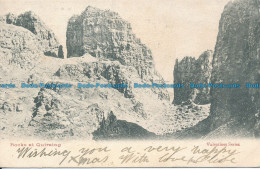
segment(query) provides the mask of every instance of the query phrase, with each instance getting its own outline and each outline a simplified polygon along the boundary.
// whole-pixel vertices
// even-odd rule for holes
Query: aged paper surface
[[[260,38],[260,0],[130,0],[4,0],[0,0],[0,151],[0,167],[260,167],[259,152],[260,120]]]
[[[22,142],[27,146],[10,146],[14,141],[8,141],[1,144],[1,153],[3,153],[0,163],[1,161],[2,166],[19,167],[74,167],[149,167],[249,167],[259,167],[259,157],[260,153],[257,149],[259,142],[252,140],[232,140],[232,142],[228,140],[216,141],[200,141],[196,140],[184,141],[118,141],[103,142],[81,141],[60,142],[42,141],[33,141],[31,140]],[[227,146],[214,146],[211,144],[227,144]],[[50,146],[42,146],[48,144]]]

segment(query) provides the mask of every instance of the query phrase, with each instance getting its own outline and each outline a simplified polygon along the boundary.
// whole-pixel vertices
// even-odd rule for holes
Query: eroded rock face
[[[53,35],[45,26],[38,17],[29,12],[18,16],[10,14],[0,17],[0,69],[1,71],[0,84],[7,84],[11,83],[16,85],[16,88],[5,89],[0,96],[0,116],[1,120],[0,131],[2,137],[28,137],[33,135],[33,128],[29,128],[28,125],[31,120],[34,105],[33,98],[37,96],[39,89],[35,88],[31,88],[27,91],[26,88],[21,88],[21,83],[26,83],[29,77],[41,77],[34,81],[34,83],[44,82],[52,78],[52,76],[55,72],[51,73],[53,69],[57,70],[52,62],[48,62],[49,59],[57,59],[56,64],[61,60],[57,58],[44,56],[44,53],[48,51],[54,51],[55,45],[51,41],[56,41],[55,39],[51,40]],[[46,60],[49,64],[45,65]]]
[[[37,63],[28,55],[26,59],[37,65],[33,64],[31,71],[23,72],[23,78],[18,82],[24,82],[38,84],[39,82],[60,83],[70,83],[74,87],[62,89],[54,88],[45,89],[33,88],[28,92],[24,90],[18,94],[30,98],[26,103],[24,111],[31,113],[29,121],[26,115],[26,127],[23,131],[29,131],[26,135],[32,135],[36,137],[55,139],[81,138],[92,139],[92,133],[98,129],[103,116],[107,117],[107,113],[113,111],[118,120],[127,121],[127,123],[120,123],[119,125],[139,126],[146,131],[158,134],[162,134],[168,131],[168,125],[160,125],[164,119],[157,119],[161,114],[170,113],[169,95],[166,89],[158,88],[141,88],[133,89],[134,83],[142,84],[155,82],[160,83],[164,82],[161,76],[155,71],[151,55],[145,55],[143,49],[147,48],[134,41],[130,42],[136,47],[129,47],[129,58],[123,55],[117,54],[117,58],[113,58],[108,55],[106,49],[102,47],[103,53],[102,57],[98,58],[89,50],[80,57],[73,57],[66,59],[60,60],[54,57],[48,57],[42,56],[44,52],[43,47],[47,39],[43,36],[44,39],[40,40],[38,36],[39,34],[37,25],[39,26],[38,22],[25,21],[24,16],[18,17],[10,14],[3,18],[3,25],[9,28],[16,28],[31,35],[30,41],[22,41],[17,44],[12,42],[16,37],[11,36],[10,43],[7,41],[9,46],[1,48],[5,52],[10,52],[16,49],[23,50],[27,48],[22,45],[29,43],[30,47],[34,47],[38,51],[34,51]],[[95,87],[91,89],[77,87],[78,83],[87,84],[122,84],[129,86],[126,88],[107,88]],[[9,112],[10,106],[17,102],[11,102],[0,106],[3,107],[0,111]],[[5,123],[1,127],[10,128],[9,130],[5,129],[5,133],[9,132],[13,126]],[[106,11],[103,20],[109,20],[111,12]],[[63,56],[62,46],[60,45],[58,55],[61,59]],[[114,42],[104,39],[104,43],[109,47]],[[91,44],[98,35],[90,34],[88,38],[92,39]],[[68,38],[67,42],[76,45],[73,39]],[[136,58],[126,63],[124,60],[132,57]],[[128,32],[127,28],[123,26],[121,31]],[[100,26],[106,26],[106,22],[101,21]],[[6,45],[5,39],[3,38],[1,45]],[[5,31],[1,36],[9,36]],[[12,54],[6,61],[12,60]],[[109,35],[110,28],[105,28]],[[74,51],[78,51],[77,47],[73,46]],[[23,67],[28,69],[28,64]],[[15,57],[14,61],[20,60]],[[27,25],[22,22],[31,23]],[[3,55],[4,58],[9,55]],[[77,40],[81,40],[79,36]],[[88,52],[93,55],[91,57]],[[79,32],[75,31],[76,35]]]
[[[98,129],[101,122],[99,118],[94,117],[103,112],[105,117],[112,110],[117,118],[127,122],[126,124],[132,125],[134,123],[145,130],[158,134],[162,134],[168,131],[169,125],[159,125],[165,120],[157,117],[169,111],[169,100],[165,99],[165,95],[162,89],[133,89],[133,83],[142,83],[142,80],[134,67],[121,65],[118,61],[101,61],[89,55],[84,55],[83,57],[66,59],[54,73],[52,79],[58,79],[58,82],[52,81],[48,83],[61,83],[67,82],[73,85],[71,88],[57,89],[59,88],[42,89],[36,94],[36,98],[34,103],[32,117],[29,128],[35,136],[50,138],[83,138],[92,139],[92,133]],[[108,88],[96,87],[96,84],[122,84],[129,86],[126,88]],[[29,78],[30,83],[37,83],[41,77],[37,75]],[[92,105],[97,105],[98,109],[94,109],[90,113],[85,109]],[[94,88],[78,87],[79,83],[86,85],[91,83]],[[86,119],[84,122],[78,119]]]
[[[124,135],[131,137],[127,132],[129,129],[134,136],[158,135],[162,135],[196,125],[200,121],[208,116],[208,105],[199,106],[195,105],[180,105],[180,109],[172,105],[169,100],[169,96],[166,89],[156,88],[137,88],[133,89],[133,83],[139,84],[156,82],[156,80],[161,80],[156,83],[165,83],[160,75],[155,71],[151,55],[145,54],[145,47],[135,38],[129,40],[130,46],[126,44],[126,48],[122,49],[121,54],[109,55],[111,51],[117,51],[115,47],[111,48],[111,44],[115,45],[114,38],[110,42],[111,32],[117,31],[127,32],[131,30],[125,28],[124,23],[117,15],[107,11],[103,11],[93,8],[88,8],[86,13],[100,11],[103,17],[99,24],[109,34],[108,38],[102,40],[102,45],[94,40],[99,34],[88,34],[88,38],[89,43],[82,47],[87,47],[83,56],[79,57],[73,57],[66,59],[62,59],[37,55],[38,53],[43,53],[41,40],[30,30],[25,29],[24,27],[6,23],[17,23],[17,17],[11,16],[3,19],[5,27],[9,30],[13,28],[22,30],[21,31],[14,36],[23,37],[19,33],[26,32],[25,41],[19,40],[18,44],[12,42],[16,37],[10,35],[10,40],[6,45],[4,40],[0,43],[5,46],[1,50],[7,53],[17,49],[20,50],[27,50],[26,44],[28,43],[30,52],[35,53],[34,58],[29,58],[34,55],[30,55],[26,54],[28,61],[24,62],[24,68],[27,69],[32,61],[34,67],[28,71],[21,69],[20,74],[7,72],[0,78],[0,82],[11,81],[19,84],[23,82],[32,83],[70,83],[74,87],[61,89],[57,88],[33,88],[20,90],[20,88],[7,90],[4,94],[0,95],[3,104],[0,104],[0,118],[5,122],[0,124],[0,135],[4,137],[9,137],[11,133],[15,138],[19,130],[19,136],[26,136],[39,137],[43,139],[91,139],[94,131],[108,131],[109,135],[105,135],[103,138],[111,137],[111,135],[118,134],[115,138]],[[78,33],[83,27],[79,24],[72,24],[75,28],[79,27],[79,29],[73,33],[80,37],[74,38],[68,38],[68,43],[72,45],[71,49],[76,54],[78,50],[77,45],[81,38]],[[107,88],[95,87],[96,83],[103,84],[127,84],[129,88]],[[109,49],[102,48],[102,55],[99,57],[91,51],[93,42],[97,44],[101,47],[104,45]],[[114,24],[122,22],[123,26],[119,28],[106,27],[106,21],[110,22],[111,17],[116,19]],[[112,116],[107,114],[112,111],[115,118],[111,122],[101,126],[104,118],[108,117],[105,121],[110,120]],[[94,85],[91,89],[77,87],[78,83]],[[6,70],[9,65],[7,64],[0,65],[0,70]],[[10,57],[5,60],[9,63],[13,56],[8,54],[2,57]],[[8,39],[9,34],[4,32],[1,36]],[[62,51],[60,46],[60,55],[62,58]],[[71,24],[68,25],[68,33],[70,29]],[[27,36],[32,37],[27,42]],[[118,40],[118,44],[125,42]],[[14,61],[20,60],[15,57]],[[86,17],[84,11],[82,16]],[[38,40],[40,44],[34,42]],[[15,119],[19,117],[19,122]],[[9,123],[11,118],[12,125]],[[83,29],[89,29],[88,26]],[[33,59],[38,60],[35,63]],[[12,115],[17,112],[16,116]],[[115,132],[113,128],[117,129]]]
[[[231,119],[235,119],[241,122],[240,126],[244,124],[244,128],[252,129],[255,127],[258,129],[253,131],[257,136],[259,133],[259,126],[256,125],[259,120],[260,101],[259,99],[260,89],[246,88],[246,83],[250,83],[255,84],[260,82],[260,61],[259,57],[260,41],[259,37],[260,31],[260,23],[259,16],[260,18],[259,8],[260,0],[237,0],[228,4],[227,4],[222,15],[219,26],[219,32],[214,55],[213,60],[212,83],[225,83],[229,84],[238,83],[241,85],[241,89],[228,89],[224,90],[212,89],[211,121],[212,121],[211,130],[227,122]]]
[[[121,84],[128,85],[128,87],[126,88],[116,88],[117,90],[123,94],[127,98],[132,98],[134,97],[132,89],[133,84],[132,83],[129,76],[132,72],[135,75],[136,71],[130,68],[130,69],[124,66],[123,66],[117,62],[92,62],[90,63],[85,63],[74,65],[67,65],[63,66],[57,71],[56,75],[62,78],[74,80],[81,82],[87,82],[85,81],[92,82],[97,82],[102,79],[107,80],[107,83],[112,84]],[[97,84],[95,83],[90,83],[93,84]]]
[[[41,49],[41,45],[40,43],[33,33],[23,28],[12,25],[6,24],[1,24],[0,22],[0,52],[1,62],[0,64],[7,65],[12,65],[16,67],[27,69],[30,69],[35,66],[35,64],[39,58],[40,58],[42,53]]]
[[[161,76],[155,71],[154,66],[152,54],[150,50],[143,44],[141,43],[140,39],[136,38],[134,33],[132,31],[131,25],[120,17],[118,13],[112,12],[108,10],[102,10],[88,6],[79,16],[73,16],[69,21],[67,31],[67,41],[68,57],[76,57],[81,56],[86,53],[88,53],[97,58],[104,59],[115,60],[119,61],[122,65],[133,66],[137,69],[139,75],[144,79],[152,81],[157,80],[162,80]]]
[[[29,101],[33,96],[34,89],[30,90],[30,92],[22,90],[17,86],[23,81],[27,78],[25,72],[29,73],[28,72],[35,67],[41,57],[43,53],[40,49],[41,45],[33,33],[26,29],[5,23],[5,22],[0,23],[0,84],[12,84],[16,86],[16,88],[1,88],[0,101],[0,117],[1,121],[0,128],[0,134],[2,138],[8,136],[14,136],[18,137],[22,136],[26,132],[28,133],[31,132],[25,129],[31,117],[31,110],[27,106],[33,104]]]
[[[30,11],[22,14],[18,16],[15,15],[10,13],[6,15],[0,19],[3,23],[11,24],[22,27],[32,32],[36,36],[38,40],[41,45],[41,50],[46,54],[44,55],[57,57],[58,55],[58,51],[59,43],[53,32],[49,29],[37,15]]]
[[[208,84],[210,81],[211,74],[212,68],[212,58],[213,52],[209,50],[207,51],[206,51],[202,54],[200,56],[197,60],[193,57],[186,57],[179,62],[177,59],[176,61],[174,69],[174,83],[177,84],[181,83],[184,84],[185,88],[174,88],[174,104],[182,104],[188,103],[186,104],[193,102],[197,104],[208,104],[210,101],[210,89],[208,88],[190,88],[190,83],[197,84]]]
[[[83,106],[84,103],[81,101],[77,101],[65,99],[70,95],[67,92],[61,96],[56,92],[60,93],[63,90],[69,90],[70,92],[73,90],[65,89],[44,89],[42,88],[34,100],[35,105],[34,108],[34,112],[32,116],[32,119],[29,124],[30,128],[34,128],[34,135],[43,137],[47,138],[58,139],[56,138],[65,139],[69,139],[70,137],[83,138],[92,138],[92,134],[98,127],[103,118],[104,114],[103,110],[96,104],[86,104]]]
[[[246,88],[246,83],[257,84],[260,80],[260,61],[259,57],[260,45],[260,38],[259,40],[260,29],[259,10],[260,0],[235,0],[226,5],[221,17],[218,36],[213,57],[213,67],[211,81],[213,83],[233,84],[236,83],[240,84],[241,88],[217,89],[211,89],[211,109],[209,117],[201,122],[194,128],[189,131],[187,135],[191,135],[199,137],[206,134],[208,138],[221,137],[259,137],[260,129],[259,125],[260,118],[259,114],[260,108],[260,92],[259,88]]]

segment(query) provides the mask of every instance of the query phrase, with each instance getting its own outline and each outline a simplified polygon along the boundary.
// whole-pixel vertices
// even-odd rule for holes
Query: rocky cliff
[[[67,132],[68,126],[73,129],[76,123],[78,124],[77,130],[74,129],[74,137],[80,137],[91,138],[91,132],[97,130],[101,121],[98,119],[91,117],[97,115],[97,110],[104,112],[104,117],[106,118],[111,109],[119,120],[124,120],[130,123],[134,123],[149,131],[157,134],[161,134],[167,131],[168,126],[160,126],[161,120],[157,117],[168,112],[169,110],[169,100],[165,98],[164,91],[161,89],[151,89],[147,88],[141,89],[133,89],[133,83],[137,83],[141,84],[142,80],[138,74],[136,69],[132,67],[123,65],[116,61],[98,61],[94,58],[88,55],[84,55],[83,57],[67,59],[66,63],[61,64],[57,71],[54,74],[53,79],[58,79],[59,83],[66,82],[72,83],[73,87],[64,89],[58,89],[54,88],[43,90],[39,92],[33,108],[34,110],[32,121],[29,125],[35,129],[35,134],[41,136],[54,138],[54,134],[50,134],[60,131],[61,135],[56,137],[62,138],[70,135]],[[107,88],[95,87],[96,83],[101,84],[124,84],[129,86],[126,88]],[[78,82],[85,85],[90,84],[95,86],[92,88],[78,88]],[[95,104],[98,108],[93,110],[91,115],[86,109],[86,108]],[[88,124],[82,121],[77,122],[78,120],[85,118],[90,120]],[[55,126],[46,131],[46,121],[48,121],[48,126]],[[37,82],[36,80],[30,79],[31,82]],[[48,83],[57,83],[53,80]],[[69,124],[63,125],[64,122]],[[85,133],[84,137],[81,133]],[[46,120],[47,117],[51,119]],[[80,125],[81,123],[87,125]]]
[[[39,89],[35,88],[25,89],[27,88],[21,88],[21,83],[31,82],[27,79],[36,78],[35,83],[45,82],[52,78],[54,68],[56,72],[60,59],[56,58],[55,65],[50,58],[55,58],[44,56],[47,52],[55,52],[56,48],[56,40],[51,30],[47,29],[39,18],[31,12],[27,12],[18,16],[10,14],[0,17],[0,71],[1,69],[0,84],[11,84],[15,85],[15,88],[9,88],[1,89],[0,102],[0,116],[1,122],[0,126],[1,136],[16,137],[20,137],[31,136],[34,131],[27,127],[31,120],[33,109],[34,107],[33,98],[36,97]]]
[[[134,88],[134,84],[155,83],[163,84],[164,80],[155,70],[151,53],[149,49],[137,39],[131,31],[131,26],[116,13],[89,7],[79,16],[71,18],[68,25],[67,38],[68,50],[71,54],[68,59],[60,59],[56,57],[47,57],[45,47],[46,38],[40,39],[38,31],[44,32],[29,20],[24,22],[33,24],[29,25],[17,26],[22,20],[18,22],[16,16],[10,15],[0,18],[0,47],[1,58],[0,67],[1,73],[0,84],[10,82],[17,84],[17,88],[7,89],[0,95],[0,116],[1,120],[0,127],[0,136],[4,138],[17,137],[39,137],[43,139],[91,139],[94,135],[94,139],[121,138],[149,138],[155,135],[162,135],[193,126],[208,116],[208,105],[194,105],[196,104],[175,106],[170,103],[169,94],[165,88]],[[21,83],[36,84],[42,83],[64,84],[68,83],[73,86],[69,88],[20,88]],[[108,88],[96,87],[96,84],[112,84],[126,84],[128,88]],[[62,46],[58,46],[58,57],[63,57]],[[78,87],[79,83],[86,85],[93,84],[94,88]]]
[[[197,60],[193,57],[186,57],[184,58],[179,62],[177,58],[174,68],[174,83],[176,84],[180,83],[184,84],[185,88],[174,88],[174,104],[183,104],[181,103],[187,104],[192,102],[198,104],[208,104],[210,101],[210,89],[208,88],[190,88],[190,83],[197,84],[207,84],[210,82],[212,67],[213,52],[209,50],[201,54]]]
[[[31,32],[36,36],[38,40],[41,45],[41,50],[46,54],[44,55],[57,57],[58,55],[58,51],[59,43],[53,32],[51,31],[37,15],[30,11],[19,15],[19,16],[10,13],[6,15],[1,17],[0,22],[14,25],[25,28]]]
[[[260,99],[259,101],[260,92],[259,88],[247,88],[245,84],[249,83],[256,85],[260,80],[260,66],[259,62],[260,41],[259,37],[260,31],[260,15],[259,10],[260,0],[234,0],[226,5],[221,17],[219,25],[219,31],[213,57],[213,67],[211,81],[212,83],[221,84],[232,84],[236,83],[240,84],[241,88],[236,88],[220,89],[216,88],[211,90],[211,108],[209,117],[187,132],[185,136],[193,136],[200,137],[204,135],[208,138],[217,137],[259,137],[260,131]]]
[[[107,10],[102,10],[89,6],[78,16],[73,16],[69,21],[67,31],[67,43],[68,57],[74,57],[81,56],[86,53],[90,54],[94,57],[102,59],[116,60],[120,62],[122,65],[133,66],[137,69],[139,75],[144,79],[151,80],[155,80],[156,76],[158,78],[156,80],[162,80],[158,73],[154,70],[154,64],[152,55],[151,50],[146,47],[135,35],[132,31],[131,24],[121,18],[117,13]]]
[[[42,51],[39,49],[41,49],[41,45],[37,38],[35,37],[33,33],[26,29],[12,25],[1,23],[0,24],[0,52],[1,62],[0,64],[5,65],[12,65],[19,68],[30,69],[35,66],[35,64],[41,56]],[[7,68],[9,67],[4,66]]]
[[[260,30],[259,10],[260,0],[236,0],[227,4],[222,15],[219,26],[219,32],[213,58],[212,83],[239,83],[242,87],[239,89],[229,89],[223,90],[213,89],[212,92],[211,119],[211,130],[216,128],[232,120],[236,121],[240,124],[232,128],[235,130],[241,128],[247,129],[252,135],[259,136],[259,118],[260,102],[259,98],[260,90],[256,88],[246,88],[246,83],[257,84],[260,80],[260,58],[259,60],[260,40],[259,38]]]
[[[91,138],[95,130],[95,138],[108,138],[111,136],[98,136],[99,131],[103,131],[100,118],[93,117],[103,112],[101,117],[110,118],[108,113],[112,111],[117,120],[107,127],[110,128],[111,126],[120,128],[119,136],[134,137],[136,128],[144,131],[136,135],[148,133],[142,137],[148,137],[151,133],[162,134],[168,131],[171,126],[162,125],[165,115],[158,119],[159,116],[170,112],[169,95],[165,88],[134,88],[134,83],[142,84],[147,83],[164,83],[163,79],[155,70],[151,51],[135,37],[131,30],[130,24],[125,21],[115,12],[101,10],[91,7],[87,7],[85,11],[79,16],[72,17],[69,21],[67,29],[67,39],[68,59],[63,62],[53,75],[53,79],[57,79],[58,82],[70,82],[74,87],[67,89],[53,89],[41,90],[35,100],[33,117],[30,123],[30,127],[35,129],[34,133],[37,135],[55,138],[54,133],[60,132],[59,138],[70,137],[73,130],[73,137],[78,137]],[[107,88],[95,87],[96,84],[122,84],[127,85],[127,88],[123,87],[115,88]],[[78,82],[85,85],[90,84],[95,86],[92,88],[78,88]],[[134,130],[132,134],[125,135],[128,129]],[[86,109],[92,107],[95,105],[91,112]],[[33,78],[29,81],[36,81]],[[56,81],[48,81],[51,83]],[[78,119],[85,119],[84,121]]]

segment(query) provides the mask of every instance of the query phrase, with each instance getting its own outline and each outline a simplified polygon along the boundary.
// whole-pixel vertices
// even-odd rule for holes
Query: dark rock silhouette
[[[246,83],[257,84],[260,80],[260,70],[259,47],[260,43],[259,39],[260,29],[259,10],[260,4],[259,0],[235,0],[226,5],[221,17],[218,36],[213,57],[213,67],[211,81],[213,83],[233,84],[236,83],[240,84],[241,88],[217,89],[211,89],[211,108],[209,117],[194,127],[186,131],[179,133],[179,137],[201,137],[203,136],[207,138],[222,137],[260,137],[260,92],[259,88],[247,88]]]
[[[211,81],[214,83],[228,83],[226,84],[239,83],[242,87],[239,89],[233,88],[225,90],[212,89],[212,97],[211,114],[210,118],[211,124],[209,128],[212,130],[232,120],[239,122],[239,125],[235,125],[234,130],[238,126],[238,131],[241,126],[249,131],[249,135],[259,135],[260,129],[259,131],[260,90],[256,88],[246,88],[246,83],[257,84],[260,80],[260,71],[259,46],[260,42],[259,40],[260,28],[259,0],[236,0],[227,4],[222,15],[219,26],[219,32],[213,58],[213,68]]]
[[[193,57],[186,57],[184,58],[179,62],[177,58],[174,69],[174,83],[177,84],[181,83],[184,84],[185,88],[174,88],[174,104],[189,104],[192,102],[198,104],[208,104],[210,101],[210,89],[208,88],[190,88],[190,83],[199,84],[207,84],[210,82],[212,67],[212,58],[213,52],[209,50],[201,54],[197,60]]]
[[[58,57],[64,59],[64,56],[63,47],[64,46],[60,45],[58,51]]]
[[[100,128],[99,128],[95,131],[93,133],[94,140],[99,140],[118,139],[148,139],[155,138],[156,135],[153,133],[149,132],[140,126],[136,124],[128,122],[124,120],[118,120],[116,116],[114,115],[112,111],[111,111],[108,116],[106,120],[104,116],[102,121],[100,124]]]

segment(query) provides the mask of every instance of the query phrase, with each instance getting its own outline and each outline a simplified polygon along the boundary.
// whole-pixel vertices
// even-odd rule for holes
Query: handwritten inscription
[[[96,157],[89,157],[89,155],[96,154],[101,154],[99,153],[104,152],[106,153],[112,151],[105,147],[103,148],[92,148],[94,149],[84,148],[80,149],[79,152],[80,154],[75,156],[71,156],[69,161],[68,162],[68,163],[73,162],[77,164],[79,167],[79,165],[83,165],[87,164],[87,165],[91,164],[100,163],[104,163],[108,160],[109,156],[108,155],[101,157],[101,155],[97,155]]]
[[[195,158],[194,157],[189,160],[188,163],[192,162],[193,163],[205,162],[206,161],[209,163],[223,163],[227,162],[236,163],[235,160],[235,155],[239,153],[237,150],[226,149],[228,148],[226,147],[219,148],[215,147],[214,147],[211,149],[202,149],[198,146],[195,146],[191,151],[193,155],[201,155],[195,161]]]
[[[37,149],[33,149],[29,147],[25,147],[21,148],[17,148],[18,158],[27,158],[44,157],[54,157],[59,156],[63,157],[62,162],[61,160],[60,164],[70,155],[71,151],[67,150],[60,151],[55,148],[56,149],[47,150],[47,148],[43,148],[39,150]]]
[[[178,162],[189,165],[201,163],[216,164],[225,164],[229,163],[232,164],[237,162],[236,158],[239,153],[235,148],[222,147],[214,146],[216,147],[203,148],[199,146],[190,147],[172,146],[146,146],[146,147],[137,149],[137,148],[130,146],[119,148],[109,148],[109,145],[104,147],[88,148],[87,147],[76,150],[61,149],[46,147],[41,149],[29,147],[21,147],[16,150],[17,154],[17,158],[29,159],[34,158],[52,158],[59,159],[59,165],[63,165],[67,163],[78,166],[98,166],[101,164],[105,165],[109,163],[122,165],[133,164],[148,164],[153,161],[160,163],[174,164]]]

